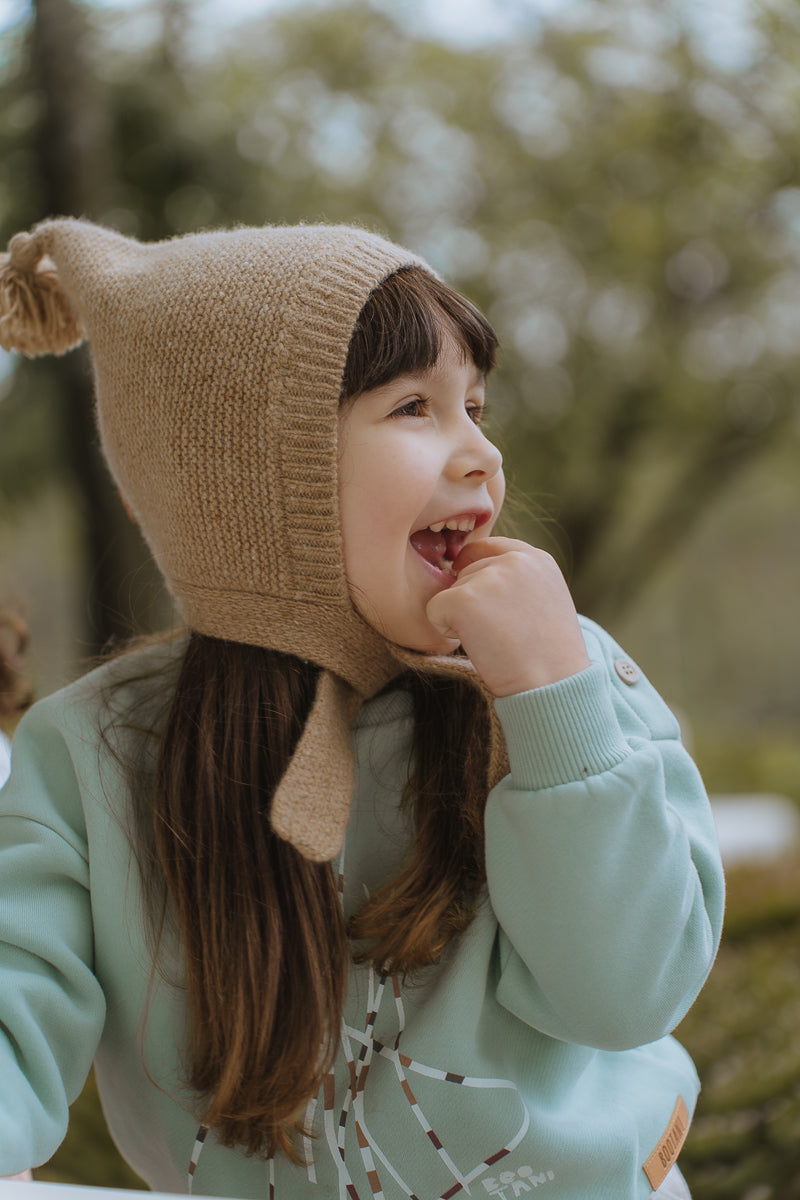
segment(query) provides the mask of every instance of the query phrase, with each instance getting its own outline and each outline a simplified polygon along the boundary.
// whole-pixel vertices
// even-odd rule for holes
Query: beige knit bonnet
[[[93,364],[101,445],[112,475],[141,529],[188,626],[202,633],[291,653],[322,666],[315,704],[292,762],[273,801],[272,822],[277,832],[315,862],[333,858],[341,846],[349,810],[353,770],[349,725],[356,707],[408,664],[436,669],[437,662],[390,645],[362,619],[351,602],[344,572],[337,497],[336,432],[342,376],[354,323],[370,293],[400,266],[426,264],[412,254],[365,230],[341,226],[264,227],[195,234],[147,245],[85,221],[66,218],[47,221],[13,238],[0,261],[0,346],[30,355],[61,354],[88,338]],[[438,661],[439,669],[469,671],[469,664]]]

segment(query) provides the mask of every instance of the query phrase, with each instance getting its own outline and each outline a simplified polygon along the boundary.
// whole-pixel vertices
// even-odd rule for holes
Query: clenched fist
[[[492,537],[466,544],[452,565],[457,577],[452,586],[434,596],[427,605],[427,618],[444,636],[457,638],[494,696],[507,696],[555,682],[589,667],[589,660],[572,598],[560,570],[550,555],[519,540]]]

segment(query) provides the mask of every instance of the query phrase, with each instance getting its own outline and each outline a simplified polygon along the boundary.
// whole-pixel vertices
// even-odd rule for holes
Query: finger
[[[458,572],[475,562],[485,558],[502,555],[514,550],[528,549],[528,545],[517,540],[503,537],[490,537],[466,543],[453,561],[453,568]]]
[[[458,635],[451,625],[450,616],[450,605],[448,601],[448,590],[437,594],[429,601],[426,607],[426,614],[429,621],[439,633],[448,638],[458,639]]]

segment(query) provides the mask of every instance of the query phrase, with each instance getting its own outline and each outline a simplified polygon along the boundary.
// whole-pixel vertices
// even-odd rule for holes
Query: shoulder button
[[[641,676],[639,668],[630,660],[626,658],[617,658],[614,662],[614,669],[619,678],[626,684],[631,686],[638,682]]]

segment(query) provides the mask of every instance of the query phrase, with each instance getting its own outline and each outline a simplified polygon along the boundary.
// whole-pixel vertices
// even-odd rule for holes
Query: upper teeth
[[[459,518],[453,518],[432,524],[429,527],[432,532],[439,532],[446,528],[452,530],[456,530],[464,532],[470,532],[475,528],[476,519],[473,515]]]

